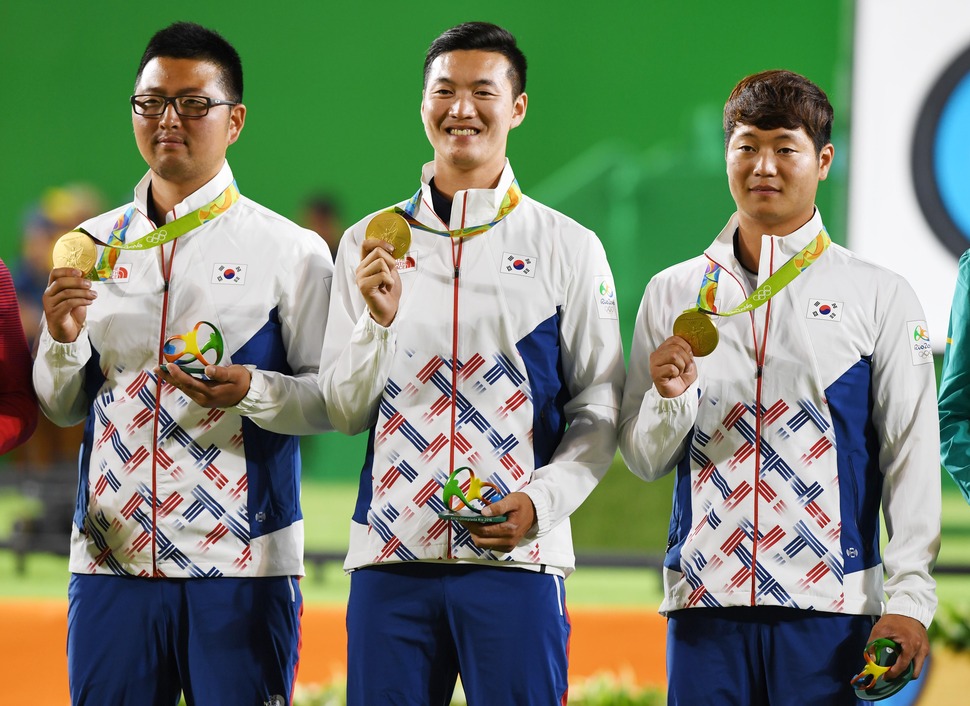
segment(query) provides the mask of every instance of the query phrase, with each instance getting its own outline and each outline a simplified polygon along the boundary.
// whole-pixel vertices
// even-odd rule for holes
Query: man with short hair
[[[913,662],[917,677],[929,650],[926,631],[937,604],[931,571],[939,548],[940,504],[938,439],[932,358],[924,355],[925,317],[913,290],[903,279],[831,242],[814,201],[818,184],[827,177],[835,152],[830,140],[833,113],[825,93],[804,77],[783,70],[748,76],[736,86],[723,110],[728,183],[738,210],[705,253],[660,272],[647,285],[638,314],[621,416],[620,451],[632,471],[648,481],[676,471],[662,610],[668,617],[668,679],[671,704],[856,704],[851,678],[863,665],[862,652],[870,640],[887,637],[901,644],[902,654],[886,677],[895,679]],[[890,539],[880,559],[879,508],[884,511]]]
[[[367,429],[370,435],[345,568],[352,572],[348,617],[348,704],[365,705],[384,703],[449,704],[459,671],[469,704],[552,704],[566,701],[569,627],[563,580],[575,568],[569,520],[612,463],[624,367],[612,276],[602,245],[592,232],[522,194],[505,154],[509,135],[526,118],[526,61],[513,36],[498,26],[475,22],[454,27],[435,39],[427,53],[421,113],[435,159],[424,167],[418,193],[392,209],[405,219],[411,247],[395,256],[393,245],[366,236],[371,216],[349,229],[340,246],[320,380],[334,427],[350,435]],[[490,525],[442,518],[453,496],[487,504],[480,517],[505,520]]]
[[[219,33],[181,21],[154,34],[138,68],[131,108],[136,143],[150,170],[135,189],[133,202],[83,223],[78,229],[102,244],[87,264],[79,253],[51,272],[34,380],[44,411],[57,424],[85,423],[70,564],[68,659],[73,704],[175,704],[183,691],[189,704],[290,704],[299,656],[303,546],[298,435],[328,430],[326,411],[316,380],[332,275],[332,259],[320,238],[241,195],[226,159],[226,149],[238,139],[245,122],[241,59]]]

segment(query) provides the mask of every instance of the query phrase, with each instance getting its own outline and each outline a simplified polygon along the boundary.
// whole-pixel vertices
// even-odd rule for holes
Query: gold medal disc
[[[712,353],[718,344],[719,336],[717,329],[709,315],[703,313],[697,310],[689,310],[678,316],[673,325],[673,335],[683,338],[690,346],[694,356],[702,357]]]
[[[78,231],[72,231],[61,236],[55,243],[52,253],[53,268],[75,268],[82,271],[82,276],[86,276],[95,266],[97,259],[97,250],[94,240],[85,233]]]
[[[410,248],[411,240],[411,230],[409,224],[400,214],[388,211],[377,214],[367,225],[365,233],[365,238],[374,238],[391,244],[394,248],[393,257],[398,260],[403,258]]]

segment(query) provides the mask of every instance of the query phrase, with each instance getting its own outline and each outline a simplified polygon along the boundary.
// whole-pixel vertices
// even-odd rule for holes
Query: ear
[[[522,123],[526,115],[528,98],[526,93],[521,93],[514,101],[512,113],[511,128],[515,128]]]
[[[834,158],[834,146],[830,143],[823,147],[819,154],[819,180],[821,181],[826,179]]]
[[[231,145],[237,140],[244,126],[246,113],[246,107],[243,103],[232,107],[229,118],[228,131],[228,144]]]

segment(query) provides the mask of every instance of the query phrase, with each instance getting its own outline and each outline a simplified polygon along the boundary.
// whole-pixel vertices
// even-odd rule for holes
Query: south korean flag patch
[[[536,258],[532,256],[515,254],[506,252],[503,255],[501,270],[504,274],[508,274],[527,277],[534,278],[536,265]]]
[[[211,284],[236,285],[244,285],[247,266],[243,264],[215,264],[212,276]]]
[[[812,298],[809,301],[806,317],[811,320],[821,320],[838,322],[841,321],[844,303],[827,299]]]

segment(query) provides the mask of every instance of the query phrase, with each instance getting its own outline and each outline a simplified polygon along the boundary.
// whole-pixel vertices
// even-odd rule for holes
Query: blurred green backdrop
[[[643,286],[654,272],[700,251],[717,233],[733,209],[724,174],[721,108],[732,87],[744,74],[782,66],[808,75],[827,91],[836,109],[834,171],[820,192],[819,205],[835,240],[843,242],[853,3],[849,0],[818,0],[767,7],[754,3],[641,1],[493,1],[473,11],[443,1],[347,3],[321,1],[209,3],[175,0],[159,5],[108,0],[96,3],[4,2],[0,8],[0,132],[5,176],[0,213],[0,257],[16,268],[24,211],[50,186],[84,181],[103,191],[107,206],[123,203],[146,168],[134,145],[128,104],[138,60],[152,32],[175,20],[193,20],[219,30],[237,47],[244,61],[248,113],[244,134],[228,155],[243,193],[296,220],[301,202],[310,192],[328,191],[341,202],[345,225],[414,192],[421,165],[432,157],[419,117],[423,55],[429,43],[444,29],[470,19],[497,22],[515,33],[530,62],[528,118],[510,139],[510,157],[524,191],[599,232],[614,268],[626,349]],[[352,480],[358,476],[365,440],[332,434],[304,440],[307,479]]]

